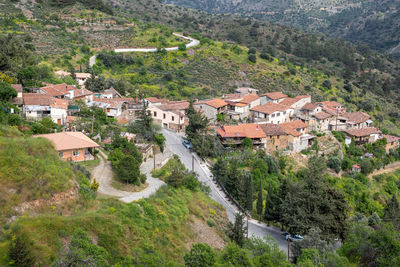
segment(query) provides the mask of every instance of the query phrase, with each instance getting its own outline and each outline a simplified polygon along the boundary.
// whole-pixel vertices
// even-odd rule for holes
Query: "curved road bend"
[[[194,170],[198,175],[199,180],[209,186],[211,190],[210,194],[211,198],[221,204],[226,210],[230,221],[234,222],[235,214],[239,212],[236,206],[230,202],[228,198],[224,193],[212,180],[212,175],[209,169],[195,153],[192,153],[182,145],[183,138],[175,133],[162,128],[162,132],[166,139],[166,147],[173,153],[178,155],[188,170],[192,170],[192,157],[194,157]],[[268,227],[265,223],[261,223],[255,220],[251,219],[248,226],[249,230],[249,236],[253,235],[256,237],[262,238],[267,234],[273,237],[277,241],[279,248],[287,253],[287,242],[279,229],[275,227]]]
[[[157,52],[157,48],[124,48],[122,49],[116,49],[113,51],[117,53],[132,52]],[[191,37],[187,37],[177,33],[172,34],[176,36],[190,41],[190,43],[186,44],[186,48],[189,48],[200,45],[200,41],[192,38]],[[89,60],[89,64],[92,68],[95,63],[97,55],[93,55]],[[176,47],[169,47],[164,49],[167,51],[176,51],[180,48]]]

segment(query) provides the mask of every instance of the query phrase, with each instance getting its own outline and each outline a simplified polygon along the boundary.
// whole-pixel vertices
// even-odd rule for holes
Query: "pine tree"
[[[383,219],[386,221],[392,222],[392,223],[396,230],[399,230],[400,228],[400,204],[396,195],[394,193],[390,201],[387,205],[384,211],[384,214]]]
[[[245,209],[251,212],[253,209],[253,181],[252,176],[249,172],[245,172],[243,173],[244,179],[244,199]]]
[[[233,241],[239,246],[243,246],[245,238],[245,234],[247,230],[247,228],[244,223],[244,218],[245,218],[244,214],[240,213],[237,213],[235,217],[235,223],[233,224],[229,221],[228,228],[228,235],[231,239]]]
[[[238,191],[238,187],[240,187],[239,180],[239,176],[238,178],[239,172],[237,167],[239,162],[233,161],[229,169],[229,174],[224,185],[226,190],[228,191],[231,196],[237,200],[239,195]]]
[[[262,187],[262,182],[260,179],[260,183],[258,195],[256,206],[256,210],[258,215],[261,216],[263,211],[263,204]]]
[[[15,238],[11,243],[9,249],[9,255],[10,261],[12,264],[12,266],[29,267],[34,266],[35,261],[28,247],[27,246],[27,240],[18,235]]]
[[[229,173],[229,169],[228,162],[227,160],[221,157],[220,156],[217,160],[216,164],[213,166],[212,171],[212,172],[214,176],[218,181],[224,185],[226,184],[227,178]]]
[[[277,210],[278,206],[276,205],[278,205],[277,201],[279,198],[273,191],[270,185],[268,188],[265,205],[264,218],[268,221],[277,221],[279,218]]]

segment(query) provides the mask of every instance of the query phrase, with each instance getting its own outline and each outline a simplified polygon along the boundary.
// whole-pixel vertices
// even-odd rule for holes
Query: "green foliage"
[[[145,140],[149,141],[153,141],[154,136],[155,132],[154,128],[152,124],[153,123],[153,119],[151,115],[149,110],[147,109],[147,105],[144,103],[138,119],[132,124],[129,127],[130,131],[133,132]]]
[[[248,57],[249,61],[253,63],[256,63],[257,61],[257,56],[254,54],[249,54]]]
[[[260,181],[259,191],[258,193],[256,207],[256,211],[259,216],[261,216],[263,213],[263,191],[261,180]]]
[[[33,257],[30,249],[28,246],[29,242],[26,236],[24,235],[18,234],[17,236],[13,235],[13,238],[9,247],[8,255],[9,259],[10,266],[25,267],[30,267],[35,265],[35,261]]]
[[[159,147],[161,152],[164,152],[165,140],[166,140],[163,134],[159,133],[155,135],[155,139],[154,140],[155,144]]]
[[[253,144],[252,139],[251,139],[247,137],[243,139],[242,143],[242,147],[245,149],[251,149],[253,148]]]
[[[208,244],[202,244],[198,243],[193,245],[190,251],[184,257],[185,262],[185,266],[192,267],[205,267],[214,266],[215,264],[216,259],[216,255],[214,251],[212,250]]]
[[[329,157],[327,164],[328,167],[332,169],[337,173],[339,173],[342,167],[342,162],[339,157],[335,156],[330,156],[332,157]]]
[[[392,198],[391,199],[388,203],[384,211],[384,215],[383,218],[385,221],[386,222],[391,222],[394,228],[398,231],[400,230],[400,204],[396,194],[393,194]]]
[[[6,102],[12,100],[12,98],[16,97],[17,95],[17,93],[14,88],[12,88],[10,84],[6,83],[7,82],[0,81],[0,101],[2,101]]]
[[[241,213],[237,213],[235,216],[235,221],[234,223],[228,222],[227,234],[231,240],[235,242],[238,246],[242,247],[244,245],[245,239],[245,234],[247,230],[247,228],[245,225],[244,218],[245,220],[245,215]]]

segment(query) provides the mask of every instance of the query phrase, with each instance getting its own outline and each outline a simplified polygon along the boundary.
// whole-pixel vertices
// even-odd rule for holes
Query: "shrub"
[[[184,256],[185,266],[192,267],[205,267],[214,266],[215,264],[216,258],[216,254],[215,253],[208,244],[204,244],[198,243],[199,244],[194,244],[189,252]]]
[[[257,58],[255,54],[249,54],[248,59],[250,62],[256,63],[257,62]]]

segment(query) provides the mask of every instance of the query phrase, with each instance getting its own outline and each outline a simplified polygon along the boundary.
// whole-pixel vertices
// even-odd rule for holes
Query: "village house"
[[[23,103],[23,88],[21,84],[11,84],[12,88],[17,92],[17,97],[16,97],[12,99],[12,103],[17,106],[21,106]]]
[[[309,134],[308,133],[308,128],[307,124],[300,120],[296,120],[294,121],[286,122],[278,125],[289,134],[288,150],[295,152],[299,152],[307,148],[311,145],[313,140],[316,137]]]
[[[251,109],[251,118],[254,122],[259,123],[269,123],[278,124],[290,121],[291,115],[292,117],[294,113],[294,109],[290,107],[270,102],[260,106],[256,106]]]
[[[29,93],[25,93],[23,96],[23,113],[27,119],[32,119],[36,120],[45,117],[51,117],[52,121],[60,125],[64,125],[67,116],[68,102],[67,100],[55,98],[48,95],[40,94]]]
[[[58,151],[60,158],[64,160],[77,162],[90,160],[94,160],[94,149],[100,146],[84,134],[80,132],[63,132],[59,133],[47,134],[37,135],[33,136],[45,138],[52,142],[56,150]]]
[[[74,92],[77,88],[76,87],[72,85],[68,85],[64,83],[65,84],[55,84],[57,85],[52,84],[48,84],[44,87],[39,88],[38,93],[45,94],[55,98],[72,100],[74,97]]]
[[[346,108],[341,104],[335,101],[324,101],[316,103],[322,107],[324,111],[329,110],[328,112],[331,111],[335,114],[340,114],[346,112]]]
[[[217,115],[223,113],[228,110],[228,103],[222,99],[210,99],[212,100],[207,100],[201,101],[194,103],[194,107],[201,111],[209,120],[214,121],[217,119]]]
[[[350,145],[353,138],[354,140],[356,145],[362,145],[366,143],[373,143],[379,139],[381,138],[381,132],[379,129],[372,127],[367,127],[369,128],[365,128],[357,129],[357,128],[344,131],[346,135],[345,139],[345,143],[346,145]]]
[[[90,106],[96,106],[103,109],[108,117],[112,117],[115,118],[121,116],[124,111],[128,109],[129,104],[135,101],[131,98],[117,98],[113,99],[99,98],[95,98],[94,97],[93,102],[87,104]]]
[[[288,150],[289,148],[289,143],[291,139],[290,135],[286,132],[283,128],[276,124],[266,123],[268,124],[260,124],[260,126],[265,133],[266,135],[266,151],[271,154],[272,153],[276,151],[281,151]]]
[[[358,111],[360,112],[351,112],[353,113],[346,112],[341,115],[342,117],[346,118],[347,129],[358,128],[358,129],[362,128],[371,127],[372,125],[372,120],[370,120],[370,116],[366,113],[362,112]]]
[[[149,107],[155,105],[160,105],[168,103],[168,100],[166,99],[161,99],[154,97],[151,97],[143,99],[143,102]]]
[[[176,101],[174,102],[168,102],[167,104],[159,105],[153,105],[148,108],[153,119],[155,123],[163,127],[164,128],[173,130],[179,132],[183,131],[188,124],[189,123],[188,119],[185,115],[185,111],[189,106],[189,101]]]
[[[252,140],[254,146],[265,150],[266,139],[266,135],[259,124],[241,124],[239,125],[223,126],[217,130],[217,135],[224,146],[240,146],[245,138],[248,138]]]
[[[311,96],[309,95],[300,95],[292,98],[288,97],[279,102],[279,104],[291,107],[292,108],[297,111],[298,110],[299,110],[304,106],[307,104],[311,104]]]
[[[73,91],[73,100],[76,101],[82,100],[85,104],[87,104],[93,101],[94,97],[93,92],[90,91],[85,88],[80,88],[82,89],[77,89]]]
[[[80,86],[84,85],[86,81],[90,78],[91,78],[91,74],[89,73],[75,73],[76,81]]]
[[[391,149],[392,150],[398,149],[400,145],[400,138],[396,136],[388,135],[383,135],[382,138],[385,138],[387,142],[386,147],[386,153],[389,153]]]
[[[263,105],[270,102],[275,103],[279,103],[283,101],[284,99],[288,97],[287,95],[281,92],[269,92],[271,93],[267,93],[260,95],[260,105]]]
[[[258,95],[254,94],[248,94],[241,97],[236,97],[225,99],[224,99],[227,104],[228,102],[228,109],[226,112],[227,117],[230,119],[234,119],[236,120],[248,118],[250,114],[250,109],[256,106],[260,105],[260,99]]]
[[[354,172],[358,172],[356,173],[361,172],[361,167],[359,165],[355,164],[353,165],[352,166],[351,171]]]
[[[245,87],[241,87],[236,89],[235,88],[235,93],[238,94],[240,95],[238,96],[244,96],[248,94],[256,94],[256,96],[259,90],[253,88]]]
[[[95,97],[100,98],[105,98],[109,99],[116,98],[122,98],[122,95],[116,90],[112,87],[111,87],[108,89],[104,90],[104,92],[97,93],[96,92]]]

